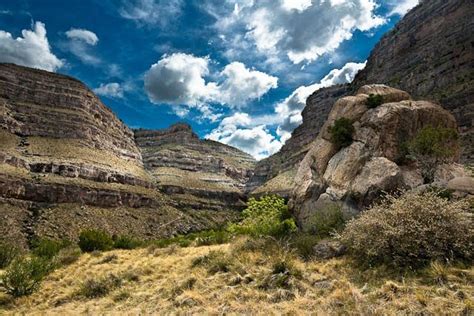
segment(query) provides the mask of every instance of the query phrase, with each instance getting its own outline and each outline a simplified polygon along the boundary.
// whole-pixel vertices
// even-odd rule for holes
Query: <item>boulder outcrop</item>
[[[409,189],[424,183],[416,163],[403,164],[404,157],[403,144],[410,140],[423,128],[429,126],[456,129],[457,125],[453,116],[439,105],[425,101],[415,101],[405,92],[382,85],[369,85],[361,87],[356,95],[342,98],[335,103],[326,121],[308,153],[301,163],[295,178],[296,185],[290,203],[300,225],[304,228],[307,221],[314,213],[330,204],[339,204],[348,217],[371,203],[382,193],[404,188]],[[353,140],[349,146],[340,148],[333,144],[329,130],[337,119],[348,118],[354,127]],[[370,110],[365,104],[371,93],[383,96],[383,104]],[[448,182],[455,175],[445,172],[440,175]],[[459,153],[458,143],[453,143],[454,152]],[[456,165],[441,167],[455,169]]]

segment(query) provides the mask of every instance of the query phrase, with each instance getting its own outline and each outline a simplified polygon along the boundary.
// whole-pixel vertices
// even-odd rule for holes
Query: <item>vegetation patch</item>
[[[330,135],[330,139],[333,144],[339,149],[349,146],[353,141],[353,134],[355,130],[353,124],[352,120],[345,118],[338,118],[334,123],[334,125],[330,126],[328,130]]]
[[[383,97],[382,95],[374,94],[370,94],[366,101],[366,106],[370,109],[376,108],[384,103]]]
[[[108,295],[112,291],[118,288],[122,285],[122,279],[114,274],[110,274],[105,277],[98,279],[89,279],[84,282],[81,287],[77,293],[78,295],[83,296],[90,299],[95,298],[103,297]]]
[[[308,221],[308,226],[311,227],[310,233],[317,235],[322,238],[324,237],[328,237],[332,234],[344,229],[345,221],[341,205],[331,204],[323,208],[316,210],[311,216]]]
[[[110,235],[103,231],[94,229],[90,229],[81,232],[79,236],[79,242],[78,244],[82,251],[86,252],[101,251],[105,251],[113,249],[114,244],[113,240]]]
[[[19,255],[20,251],[17,247],[10,242],[4,241],[0,241],[0,269],[4,269],[5,268]]]

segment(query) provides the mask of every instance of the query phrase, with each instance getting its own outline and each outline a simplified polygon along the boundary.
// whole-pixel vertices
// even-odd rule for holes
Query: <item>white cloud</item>
[[[198,57],[182,53],[175,53],[171,55],[165,55],[146,72],[144,79],[145,89],[151,102],[158,104],[164,103],[174,105],[181,105],[180,112],[184,113],[181,106],[186,106],[197,109],[212,120],[217,119],[209,104],[219,104],[234,108],[244,107],[247,102],[260,98],[272,88],[276,88],[278,79],[259,71],[247,69],[243,63],[235,62],[228,65],[220,72],[212,74],[209,67],[211,60],[207,57]],[[218,81],[206,81],[211,75]]]
[[[84,42],[90,45],[96,45],[99,39],[98,38],[96,34],[91,31],[83,29],[78,29],[72,28],[64,34],[70,39],[77,40],[85,41]]]
[[[64,49],[72,53],[85,64],[96,65],[100,64],[101,60],[92,53],[91,48],[92,46],[96,46],[99,40],[96,34],[91,31],[83,29],[76,29],[72,28],[65,33],[66,37],[70,40],[68,42],[62,45]]]
[[[321,88],[343,83],[347,83],[351,82],[358,71],[364,68],[366,63],[355,63],[349,62],[340,69],[334,69],[327,74],[320,82],[307,86],[302,86],[298,88],[288,97],[282,102],[277,105],[275,110],[277,114],[282,118],[282,122],[278,128],[277,133],[282,143],[291,137],[291,132],[302,123],[302,119],[301,112],[304,108],[306,104],[306,100],[312,93]]]
[[[113,98],[123,98],[124,96],[124,87],[118,83],[114,82],[110,83],[104,84],[103,83],[97,88],[93,89],[94,92],[98,95]]]
[[[120,8],[119,12],[122,17],[127,19],[134,20],[139,25],[159,25],[164,27],[181,15],[185,2],[182,0],[127,0],[123,2],[124,5]]]
[[[377,7],[375,0],[353,0],[349,1],[339,0],[321,1],[299,0],[287,0],[273,1],[269,0],[253,1],[228,1],[222,3],[204,6],[210,13],[218,18],[215,27],[221,34],[221,38],[228,51],[229,57],[239,53],[246,54],[254,49],[260,54],[266,57],[267,62],[277,64],[285,58],[289,58],[293,63],[312,62],[327,53],[335,51],[343,41],[350,39],[355,31],[368,31],[385,23],[383,18],[375,15],[374,11]],[[254,48],[242,50],[241,48],[250,46]]]
[[[419,4],[419,0],[401,0],[399,1],[394,1],[390,3],[389,2],[389,6],[393,8],[392,9],[389,14],[389,16],[393,15],[397,15],[404,16],[406,13]]]
[[[243,63],[237,62],[233,62],[225,67],[221,74],[224,79],[222,83],[218,85],[217,90],[216,101],[233,106],[243,106],[247,102],[251,100],[257,99],[267,93],[270,89],[278,87],[278,78],[274,77],[262,72],[248,69]]]
[[[3,62],[14,63],[20,65],[52,71],[54,71],[63,66],[63,61],[58,58],[52,53],[46,34],[46,29],[44,24],[40,22],[36,22],[33,27],[33,30],[22,30],[22,37],[14,39],[10,33],[0,30],[0,61]]]
[[[253,125],[257,122],[247,114],[238,112],[231,116],[224,118],[218,127],[205,137],[206,138],[221,142],[238,148],[251,155],[258,160],[262,159],[277,152],[281,148],[282,144],[272,135],[264,125]]]

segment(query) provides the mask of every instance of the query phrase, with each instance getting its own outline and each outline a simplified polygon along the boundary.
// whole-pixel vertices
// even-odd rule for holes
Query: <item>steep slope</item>
[[[410,12],[399,22],[395,28],[384,36],[375,47],[371,53],[365,69],[358,73],[353,83],[354,91],[365,84],[382,83],[407,91],[415,98],[421,98],[437,102],[452,113],[456,119],[461,131],[463,144],[462,161],[474,163],[474,46],[474,2],[470,0],[431,0],[424,1]]]
[[[180,123],[163,130],[135,130],[135,139],[142,152],[145,168],[150,172],[159,188],[173,197],[179,203],[180,207],[187,209],[202,209],[241,208],[245,199],[243,192],[244,186],[252,174],[256,161],[249,155],[235,148],[216,142],[208,140],[200,140],[189,125]]]
[[[424,1],[410,12],[397,24],[395,28],[384,36],[370,54],[366,68],[357,74],[352,84],[325,88],[315,91],[307,100],[307,104],[302,114],[304,123],[293,132],[291,137],[279,152],[257,164],[255,175],[249,185],[249,190],[257,194],[265,192],[274,192],[287,195],[294,183],[293,177],[312,140],[316,138],[332,107],[337,98],[355,93],[363,85],[376,83],[385,84],[407,91],[415,98],[433,101],[440,104],[454,115],[460,128],[462,149],[461,162],[474,163],[474,78],[472,69],[474,69],[474,23],[472,18],[474,14],[474,3],[469,0],[433,0]]]
[[[4,238],[12,238],[23,244],[34,235],[68,238],[76,238],[79,230],[89,227],[99,227],[117,234],[132,234],[148,238],[206,227],[234,215],[224,211],[212,217],[207,216],[205,210],[188,214],[176,209],[177,203],[154,188],[153,179],[143,166],[140,150],[135,144],[133,134],[84,84],[70,77],[8,64],[0,64],[0,235]]]

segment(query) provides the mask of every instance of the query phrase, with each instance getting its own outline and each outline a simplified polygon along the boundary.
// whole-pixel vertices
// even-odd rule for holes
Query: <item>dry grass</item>
[[[355,268],[348,259],[304,263],[295,257],[286,249],[273,245],[260,248],[258,244],[235,240],[232,244],[202,247],[156,249],[152,248],[128,251],[112,251],[99,257],[86,254],[70,266],[56,271],[45,280],[39,292],[29,297],[9,303],[7,297],[0,298],[6,305],[5,314],[110,314],[223,314],[257,314],[382,315],[405,315],[412,314],[435,315],[455,315],[472,313],[474,292],[474,268],[449,267],[437,264],[416,275],[401,275],[381,268],[365,271]],[[114,286],[106,291],[103,297],[88,298],[80,293],[87,281],[114,279]],[[113,255],[115,259],[104,263],[104,257]]]
[[[295,184],[294,179],[296,175],[296,169],[292,169],[279,174],[262,185],[260,186],[251,193],[256,194],[263,194],[283,192],[289,192],[293,189]]]

